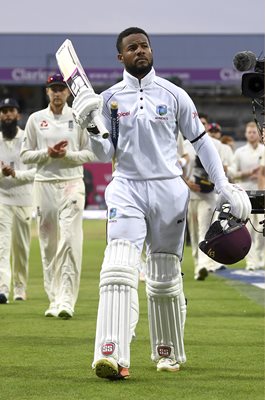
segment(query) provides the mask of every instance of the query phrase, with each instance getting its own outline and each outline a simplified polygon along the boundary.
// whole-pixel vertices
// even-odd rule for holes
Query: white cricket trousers
[[[175,254],[181,261],[183,253],[187,208],[189,193],[188,187],[181,177],[177,177],[172,179],[135,181],[121,178],[114,178],[106,189],[105,196],[108,209],[108,241],[119,239],[128,240],[136,246],[141,254],[144,242],[146,243],[146,252],[147,256],[151,253],[158,253]]]
[[[249,253],[245,256],[246,263],[246,267],[255,269],[264,268],[265,266],[265,238],[261,232],[262,232],[263,225],[259,223],[263,218],[263,216],[259,214],[250,214],[250,221],[247,226],[250,234],[252,241],[251,247]],[[252,226],[253,225],[257,231],[256,232]]]
[[[12,276],[14,296],[16,295],[16,290],[21,291],[26,291],[28,275],[28,268],[31,232],[32,207],[20,206],[15,206],[0,204],[0,292],[5,294],[8,299],[11,287],[11,276]],[[12,266],[11,268],[10,255],[12,259]]]
[[[83,232],[82,224],[85,195],[85,189],[83,179],[77,179],[66,181],[56,181],[34,182],[34,188],[35,204],[42,262],[44,279],[44,287],[49,299],[51,305],[57,307],[66,306],[74,311],[74,308],[78,295],[80,280],[82,258]]]
[[[194,260],[195,268],[195,276],[199,271],[200,269],[205,268],[209,271],[213,271],[218,268],[220,264],[216,262],[209,257],[203,252],[199,248],[199,244],[205,237],[205,235],[213,221],[213,215],[216,205],[216,200],[214,196],[210,198],[200,199],[191,199],[188,206],[188,223],[191,242],[192,251],[192,255]]]

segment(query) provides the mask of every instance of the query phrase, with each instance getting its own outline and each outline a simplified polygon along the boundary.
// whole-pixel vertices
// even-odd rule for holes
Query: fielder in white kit
[[[144,240],[146,244],[147,261],[146,284],[151,344],[151,359],[157,363],[157,370],[178,371],[181,363],[186,361],[184,346],[184,327],[186,315],[186,302],[184,297],[180,262],[182,258],[189,189],[181,177],[182,170],[177,160],[177,152],[176,141],[179,130],[192,142],[220,195],[220,204],[227,199],[232,205],[232,212],[240,218],[246,219],[250,213],[251,205],[246,193],[229,184],[224,174],[222,165],[216,150],[199,119],[195,106],[185,91],[155,74],[149,37],[143,29],[133,27],[121,32],[117,40],[118,59],[125,67],[123,80],[102,93],[102,96],[83,91],[78,95],[73,104],[73,109],[76,120],[83,126],[88,126],[91,121],[90,111],[95,110],[100,114],[103,95],[104,100],[103,111],[104,122],[111,132],[111,102],[118,102],[119,132],[117,143],[114,136],[106,140],[95,134],[91,134],[91,145],[94,152],[101,161],[108,162],[115,156],[115,169],[112,180],[108,186],[105,194],[108,211],[108,240],[100,276],[100,292],[93,367],[98,377],[112,379],[125,379],[129,377],[130,355],[130,344],[138,319],[138,299],[137,295],[138,269]]]
[[[33,182],[36,169],[33,165],[24,165],[20,158],[20,153],[24,135],[23,130],[17,125],[20,118],[20,109],[16,100],[12,98],[4,98],[0,104],[0,119],[1,123],[0,142],[0,159],[1,163],[0,174],[0,303],[4,304],[9,301],[11,286],[11,280],[13,284],[13,296],[14,300],[26,300],[26,294],[28,277],[31,231]],[[10,255],[12,259],[12,265],[10,262]]]
[[[73,119],[72,109],[68,106],[67,101],[70,93],[60,74],[56,74],[48,77],[46,89],[50,102],[47,108],[33,113],[29,118],[25,128],[25,138],[21,153],[22,160],[26,163],[37,163],[37,170],[34,185],[35,203],[43,268],[45,290],[48,296],[50,304],[45,313],[47,317],[60,317],[65,319],[73,317],[75,304],[78,296],[81,270],[83,237],[82,222],[85,197],[85,190],[83,178],[83,164],[94,159],[94,155],[89,149],[87,131],[80,128]]]

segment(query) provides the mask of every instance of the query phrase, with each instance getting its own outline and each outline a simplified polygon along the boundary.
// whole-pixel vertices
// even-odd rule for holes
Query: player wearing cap
[[[218,146],[220,154],[225,171],[226,173],[231,163],[232,165],[233,157],[233,151],[231,147],[227,144],[226,144],[221,141],[222,135],[222,131],[221,127],[218,123],[214,122],[213,122],[209,124],[208,128],[208,132],[211,137],[219,141]]]
[[[221,195],[221,203],[226,200],[233,203],[232,210],[241,218],[247,217],[250,211],[250,202],[245,192],[241,191],[229,184],[224,174],[220,159],[200,121],[194,104],[185,91],[168,81],[157,76],[153,67],[152,51],[148,34],[140,28],[132,27],[120,33],[117,40],[118,59],[125,67],[122,81],[103,92],[104,103],[103,110],[104,121],[111,132],[111,101],[117,101],[119,109],[119,134],[116,149],[111,138],[105,139],[91,133],[91,145],[98,158],[107,163],[115,155],[116,159],[114,177],[108,186],[105,194],[108,211],[108,242],[105,253],[100,278],[100,291],[94,359],[93,366],[98,377],[111,379],[128,378],[130,361],[130,343],[138,318],[138,298],[137,294],[138,276],[137,268],[139,264],[144,241],[146,245],[147,263],[146,274],[146,289],[148,301],[148,311],[151,345],[151,357],[158,371],[179,371],[181,363],[186,361],[184,346],[184,329],[186,314],[186,306],[181,271],[181,264],[184,240],[186,216],[189,194],[188,188],[181,176],[182,170],[178,161],[176,141],[179,130],[192,142],[212,180],[216,185],[216,189]],[[85,90],[80,92],[73,104],[76,119],[82,123],[86,118],[88,125],[92,117],[87,114],[88,105],[95,102],[96,96]],[[100,103],[98,99],[97,109]]]
[[[44,276],[44,285],[50,304],[45,313],[47,317],[57,316],[67,319],[73,316],[75,304],[78,296],[81,269],[83,236],[82,229],[82,220],[85,197],[85,191],[83,179],[83,164],[95,158],[88,147],[88,138],[87,131],[80,128],[73,119],[72,110],[66,103],[70,93],[60,73],[48,77],[46,91],[50,103],[47,108],[33,113],[28,119],[25,130],[25,139],[21,154],[22,160],[26,163],[37,163],[37,170],[34,185],[35,203]]]
[[[199,248],[199,242],[203,240],[204,236],[210,225],[216,206],[216,194],[213,183],[210,181],[209,177],[196,153],[194,148],[190,142],[186,139],[185,143],[185,147],[189,155],[190,160],[185,170],[184,177],[190,189],[190,198],[187,217],[194,263],[194,279],[200,281],[205,280],[209,272],[213,272],[224,267],[212,259],[206,256]],[[222,163],[224,163],[222,148],[222,144],[218,140],[210,135],[209,130],[208,115],[201,113],[199,115],[201,121],[209,135],[221,159]]]
[[[235,150],[233,162],[228,171],[230,176],[236,181],[246,190],[258,190],[258,177],[264,152],[264,145],[260,143],[260,136],[255,122],[248,122],[245,127],[245,136],[247,143]],[[250,250],[246,257],[246,270],[253,270],[265,267],[265,240],[264,236],[255,230],[260,230],[260,226],[259,221],[260,219],[258,214],[251,214],[250,219],[252,225],[248,224],[252,240],[252,245]]]
[[[22,130],[18,125],[18,121],[20,117],[20,109],[16,100],[12,98],[5,98],[0,103],[0,119],[1,123],[0,142],[0,159],[1,163],[0,174],[0,280],[0,303],[7,303],[9,300],[11,285],[11,276],[13,283],[13,296],[14,300],[26,300],[26,294],[28,275],[28,268],[31,232],[32,204],[32,191],[33,181],[36,169],[31,165],[25,166],[20,159],[20,153],[24,134]],[[12,269],[10,263],[10,252],[12,260]]]

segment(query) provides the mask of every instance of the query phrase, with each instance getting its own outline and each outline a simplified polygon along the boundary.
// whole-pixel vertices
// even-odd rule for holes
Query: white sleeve
[[[232,179],[236,179],[241,177],[241,172],[239,168],[240,167],[239,158],[239,154],[237,150],[236,150],[234,154],[232,162],[230,166],[228,166],[228,173],[230,178]]]
[[[37,147],[36,132],[34,125],[34,122],[33,115],[31,115],[28,120],[25,129],[23,142],[22,147],[20,154],[23,163],[28,164],[37,164],[48,160],[49,157],[47,149],[36,150]]]
[[[21,170],[15,171],[15,179],[22,182],[32,182],[34,179],[36,171],[36,168],[32,168],[25,170]]]
[[[80,129],[79,136],[79,150],[77,151],[67,150],[64,159],[75,165],[81,165],[88,162],[94,162],[98,161],[96,156],[95,155],[92,151],[91,146],[91,142],[89,136],[89,135],[86,129],[82,130],[79,128],[77,129]]]
[[[205,130],[205,129],[199,117],[195,106],[192,100],[189,96],[182,88],[179,92],[178,99],[179,111],[177,117],[179,124],[179,128],[181,132],[185,138],[192,142],[198,138]]]
[[[101,135],[93,134],[90,135],[91,143],[91,148],[93,152],[96,156],[101,162],[106,163],[111,162],[115,152],[115,150],[112,142],[111,135],[106,139],[102,138]],[[111,132],[111,124],[109,112],[108,108],[106,104],[104,104],[102,112],[102,118],[105,125],[109,132]]]
[[[111,161],[114,154],[114,147],[113,145],[110,137],[106,139],[103,138],[99,135],[91,134],[91,148],[93,152],[96,156],[98,160],[104,163],[112,162]]]
[[[228,183],[228,180],[225,174],[223,166],[219,155],[210,137],[206,134],[195,142],[193,144],[195,150],[199,157],[202,164],[204,168],[208,174],[210,179],[215,185],[215,189],[218,194],[221,187]]]

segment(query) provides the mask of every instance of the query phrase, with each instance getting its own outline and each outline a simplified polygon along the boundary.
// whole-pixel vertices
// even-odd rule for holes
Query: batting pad
[[[149,325],[152,353],[151,357],[153,361],[157,361],[162,357],[169,357],[181,363],[186,362],[186,357],[184,347],[184,328],[186,316],[186,303],[183,291],[182,277],[180,263],[177,256],[171,254],[155,253],[149,256],[147,260],[146,287],[148,302]]]
[[[98,312],[95,347],[94,363],[98,360],[107,357],[113,357],[117,361],[119,365],[128,368],[130,364],[130,344],[139,316],[138,295],[137,291],[138,285],[138,265],[140,261],[140,254],[137,248],[133,244],[128,241],[122,240],[113,240],[108,245],[106,249],[100,277],[100,296]]]

